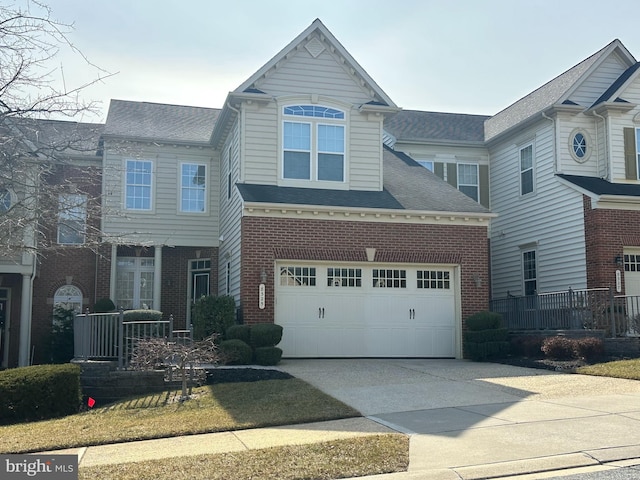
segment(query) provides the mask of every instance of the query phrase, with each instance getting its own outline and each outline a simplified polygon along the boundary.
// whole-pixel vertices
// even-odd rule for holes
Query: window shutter
[[[637,159],[637,154],[635,134],[635,128],[624,128],[624,143],[625,165],[625,179],[638,180]]]
[[[485,206],[486,208],[490,208],[489,191],[489,167],[486,165],[479,165],[479,196],[481,205]]]
[[[434,162],[434,172],[439,178],[444,179],[444,164],[441,162]]]
[[[457,188],[458,184],[457,183],[457,164],[455,163],[448,163],[447,166],[447,182],[453,186]]]

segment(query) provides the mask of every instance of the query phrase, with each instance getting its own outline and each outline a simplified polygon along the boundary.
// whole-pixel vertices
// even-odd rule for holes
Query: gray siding
[[[586,287],[585,247],[582,196],[577,192],[561,184],[554,175],[553,127],[550,121],[544,120],[514,137],[506,139],[490,148],[491,164],[490,178],[492,211],[499,216],[492,221],[491,236],[492,289],[494,298],[504,297],[509,292],[516,295],[523,293],[522,284],[521,247],[534,244],[537,251],[537,264],[538,292],[546,292],[565,289]],[[535,192],[525,196],[520,196],[520,181],[519,148],[531,142],[534,146],[535,182]]]
[[[217,156],[211,148],[150,144],[118,143],[114,141],[105,141],[104,170],[103,176],[104,194],[104,203],[103,228],[107,240],[116,243],[135,243],[180,246],[218,246],[218,204],[215,200],[219,195],[219,174]],[[152,210],[143,212],[124,209],[124,177],[125,163],[126,159],[147,160],[153,161],[152,198]],[[208,178],[207,209],[205,213],[184,213],[179,211],[180,183],[180,163],[195,163],[207,165]]]
[[[249,105],[243,105],[242,112],[242,143],[244,147],[243,151],[242,172],[242,181],[248,183],[276,185],[278,181],[278,164],[280,160],[278,136],[279,131],[278,108],[275,101],[265,106]]]

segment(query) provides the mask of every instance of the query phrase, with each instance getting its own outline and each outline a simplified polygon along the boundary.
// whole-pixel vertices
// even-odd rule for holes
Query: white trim
[[[205,215],[209,213],[209,208],[210,182],[208,165],[205,163],[197,163],[186,161],[181,161],[179,164],[179,169],[177,177],[177,213],[180,215]],[[205,171],[204,206],[204,210],[200,211],[182,210],[182,195],[183,191],[182,178],[182,173],[184,165],[190,165],[198,167],[204,167]]]
[[[124,211],[146,214],[151,214],[155,213],[155,204],[156,206],[155,195],[156,169],[154,160],[143,158],[138,159],[132,158],[124,158],[122,187],[122,206]],[[127,208],[127,165],[129,161],[134,162],[147,162],[151,163],[150,202],[150,208],[148,209]]]
[[[531,141],[521,145],[518,148],[518,155],[517,159],[518,163],[519,195],[520,198],[528,197],[534,195],[536,192],[536,185],[535,152],[534,141]],[[532,175],[532,190],[529,192],[523,192],[523,187],[522,178],[523,174],[531,169]],[[530,147],[531,147],[531,167],[524,170],[522,168],[522,151]]]

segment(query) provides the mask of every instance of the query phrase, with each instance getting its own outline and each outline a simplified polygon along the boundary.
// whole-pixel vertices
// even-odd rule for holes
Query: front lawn
[[[213,455],[202,455],[122,464],[80,468],[79,473],[79,480],[99,479],[104,480],[157,480],[161,479],[182,480],[247,480],[258,479],[291,480],[299,479],[314,480],[325,480],[406,471],[409,463],[409,437],[399,434],[384,434],[386,435],[369,436],[305,445],[296,445]]]
[[[576,369],[576,373],[589,375],[602,376],[635,380],[640,380],[640,359],[632,359],[628,360],[621,360],[584,366]]]
[[[22,453],[168,437],[191,434],[215,432],[320,421],[359,416],[359,412],[298,379],[227,383],[197,388],[193,391],[195,399],[179,403],[180,391],[174,391],[137,397],[67,417],[39,422],[0,426],[0,453]]]

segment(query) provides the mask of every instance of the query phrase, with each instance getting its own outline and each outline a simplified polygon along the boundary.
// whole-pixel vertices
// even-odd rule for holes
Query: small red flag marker
[[[92,397],[89,397],[88,400],[88,404],[89,408],[93,408],[96,402]]]

